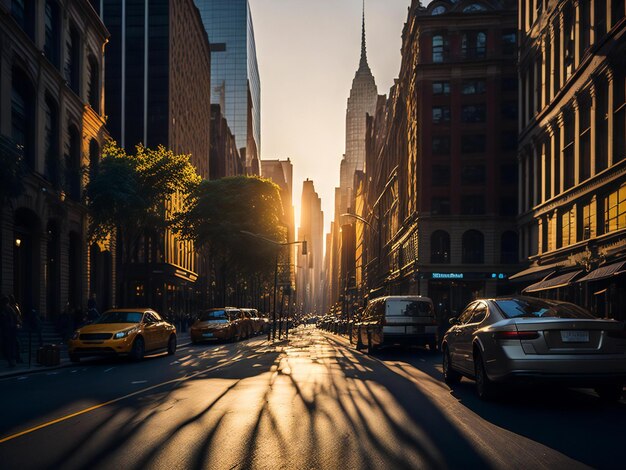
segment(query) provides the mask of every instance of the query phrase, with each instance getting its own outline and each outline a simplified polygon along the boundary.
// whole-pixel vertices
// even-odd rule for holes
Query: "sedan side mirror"
[[[459,319],[457,317],[453,317],[449,319],[450,326],[451,325],[455,325],[459,324]]]

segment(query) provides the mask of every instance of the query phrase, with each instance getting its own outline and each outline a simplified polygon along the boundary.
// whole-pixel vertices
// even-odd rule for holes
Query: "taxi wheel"
[[[130,355],[131,359],[137,361],[143,359],[145,352],[145,346],[143,338],[139,335],[135,340],[132,347]]]
[[[174,355],[176,351],[177,346],[176,337],[173,333],[169,338],[168,343],[167,351],[168,355]]]

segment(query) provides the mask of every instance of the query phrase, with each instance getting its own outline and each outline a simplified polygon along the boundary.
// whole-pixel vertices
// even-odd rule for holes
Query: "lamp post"
[[[278,255],[279,251],[277,249],[275,259],[274,285],[273,292],[272,328],[268,332],[268,341],[275,339],[276,331],[276,313],[277,295],[278,273]],[[252,232],[242,230],[240,233],[256,238],[260,239],[268,243],[278,246],[278,248],[292,245],[301,244],[302,246],[302,255],[307,255],[307,240],[290,242],[280,242],[273,240]]]

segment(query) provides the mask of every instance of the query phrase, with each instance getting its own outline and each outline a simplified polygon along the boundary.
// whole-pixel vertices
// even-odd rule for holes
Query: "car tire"
[[[138,336],[133,343],[130,354],[131,359],[134,361],[138,361],[142,360],[145,354],[145,344],[143,338],[140,336]]]
[[[71,354],[70,353],[69,358],[72,363],[79,363],[80,361],[80,356],[79,356],[75,354]]]
[[[619,383],[620,384],[606,384],[595,388],[596,393],[598,394],[601,400],[608,403],[609,402],[613,403],[618,401],[622,398],[623,394],[623,384]]]
[[[172,334],[169,338],[168,342],[167,353],[169,355],[174,355],[176,351],[177,347],[176,335]]]
[[[488,401],[494,399],[497,395],[497,385],[492,381],[487,376],[482,355],[478,350],[474,350],[474,363],[476,387],[476,391],[480,399]]]
[[[462,376],[458,372],[453,369],[451,365],[451,361],[449,351],[446,346],[444,349],[442,365],[443,367],[444,382],[450,387],[458,384],[461,380]]]

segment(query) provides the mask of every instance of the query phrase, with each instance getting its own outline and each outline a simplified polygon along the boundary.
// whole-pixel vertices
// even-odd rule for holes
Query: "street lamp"
[[[278,273],[278,255],[279,251],[277,250],[275,258],[274,286],[273,295],[272,327],[270,331],[268,331],[268,341],[275,339],[276,327],[276,311],[277,295]],[[298,244],[302,244],[302,255],[308,255],[307,246],[307,241],[281,242],[276,241],[252,232],[241,230],[240,233],[256,238],[280,247],[288,246]]]

